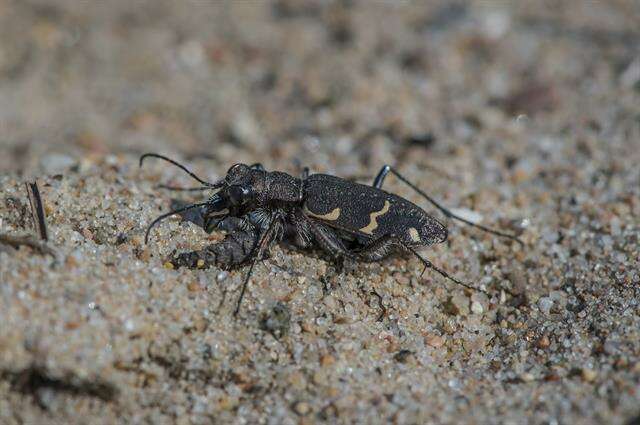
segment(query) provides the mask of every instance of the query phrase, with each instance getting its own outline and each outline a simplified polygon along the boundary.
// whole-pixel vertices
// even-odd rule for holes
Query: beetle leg
[[[265,252],[271,244],[279,235],[281,224],[277,215],[272,215],[270,218],[269,224],[265,232],[261,236],[256,245],[252,251],[253,253],[257,250],[257,254],[251,256],[251,262],[249,270],[243,282],[240,295],[233,314],[235,318],[239,312],[243,298],[249,282],[256,261],[263,258]]]
[[[396,248],[404,246],[399,239],[394,235],[385,235],[376,240],[373,241],[366,245],[361,249],[354,252],[354,254],[359,260],[367,262],[377,262],[387,257]]]
[[[295,209],[289,216],[287,220],[289,224],[286,227],[287,239],[293,243],[296,247],[304,249],[312,246],[312,235],[308,219],[299,209]]]
[[[192,269],[203,269],[215,266],[226,268],[231,268],[239,266],[247,261],[255,250],[257,241],[257,232],[254,230],[238,230],[227,234],[223,240],[217,243],[209,245],[200,250],[184,252],[172,257],[169,261],[174,268],[186,267]]]
[[[310,231],[320,248],[332,257],[332,258],[337,274],[341,274],[344,269],[344,258],[357,259],[345,246],[342,240],[331,228],[320,223],[307,219],[309,224]]]
[[[225,231],[229,233],[234,232],[238,230],[246,230],[246,227],[244,219],[232,216],[228,216],[223,218],[215,218],[205,219],[203,227],[207,233],[210,233],[217,229]]]
[[[428,268],[433,270],[445,278],[463,287],[473,290],[482,292],[488,294],[483,289],[477,288],[467,283],[463,282],[452,276],[444,270],[436,266],[427,259],[423,257],[412,247],[403,243],[396,235],[386,235],[372,242],[361,250],[355,253],[361,261],[375,262],[387,257],[393,250],[399,247],[414,254],[423,264],[425,268],[422,273]]]
[[[335,258],[342,257],[352,257],[351,253],[348,251],[343,242],[335,233],[332,229],[319,223],[309,220],[310,230],[320,248]]]
[[[257,259],[263,259],[267,251],[273,242],[279,238],[282,232],[282,225],[280,221],[277,216],[271,216],[269,220],[268,225],[262,234],[258,243],[256,247],[257,252],[255,256]]]
[[[301,213],[299,213],[300,219],[305,221],[309,232],[314,238],[320,248],[331,256],[332,258],[338,274],[342,273],[344,266],[344,258],[357,259],[357,258],[352,252],[347,249],[342,240],[331,228],[308,218]]]
[[[374,180],[372,186],[378,189],[381,189],[385,178],[391,170],[391,167],[388,165],[384,165],[378,173]]]
[[[468,220],[455,214],[446,208],[418,187],[389,165],[388,164],[383,166],[374,180],[373,187],[381,189],[383,183],[386,176],[390,173],[394,174],[397,178],[407,185],[423,197],[430,203],[447,217],[459,221],[468,225],[482,230],[488,233],[498,236],[511,239],[523,246],[525,245],[519,238],[514,235],[495,230]]]

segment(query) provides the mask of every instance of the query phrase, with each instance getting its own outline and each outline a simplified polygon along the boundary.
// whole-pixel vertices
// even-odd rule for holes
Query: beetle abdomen
[[[330,226],[358,235],[360,239],[375,240],[383,236],[394,235],[409,246],[424,246],[444,241],[447,236],[446,228],[416,205],[398,196],[373,187],[351,182],[330,175],[316,174],[308,177],[305,181],[305,197],[303,208],[306,215],[323,222]]]

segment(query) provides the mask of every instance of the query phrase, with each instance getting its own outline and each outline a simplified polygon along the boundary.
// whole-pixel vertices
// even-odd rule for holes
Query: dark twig
[[[382,322],[384,318],[387,314],[387,310],[385,306],[383,304],[383,299],[381,295],[374,290],[372,290],[370,294],[376,296],[378,300],[378,303],[380,310],[381,308],[381,312],[376,321],[377,322]]]
[[[43,202],[38,189],[37,180],[32,182],[25,182],[25,186],[28,194],[34,226],[41,240],[48,241],[48,234],[44,209],[43,206]]]

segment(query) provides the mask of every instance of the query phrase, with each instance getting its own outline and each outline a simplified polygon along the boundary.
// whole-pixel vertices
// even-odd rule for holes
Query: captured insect
[[[195,191],[218,190],[205,201],[188,205],[159,216],[148,226],[145,236],[145,244],[152,228],[162,220],[172,215],[199,208],[204,221],[204,229],[224,226],[229,231],[224,239],[201,250],[182,253],[169,260],[174,267],[205,268],[214,265],[225,269],[250,264],[233,315],[237,315],[256,261],[263,259],[272,245],[287,236],[299,248],[316,246],[327,253],[339,264],[345,259],[366,262],[377,262],[392,254],[404,251],[414,254],[426,268],[432,269],[447,279],[469,289],[480,290],[451,276],[418,253],[417,249],[444,242],[447,238],[447,228],[438,220],[410,201],[381,189],[385,179],[389,172],[413,189],[446,216],[495,235],[511,239],[523,245],[516,236],[491,229],[464,219],[445,208],[389,165],[382,166],[371,187],[327,174],[310,174],[308,168],[304,168],[300,177],[277,171],[268,171],[260,164],[247,165],[239,163],[231,166],[222,180],[214,183],[205,181],[176,161],[156,153],[147,153],[140,157],[140,167],[146,158],[158,158],[177,166],[203,186],[192,188],[164,187],[169,189]]]

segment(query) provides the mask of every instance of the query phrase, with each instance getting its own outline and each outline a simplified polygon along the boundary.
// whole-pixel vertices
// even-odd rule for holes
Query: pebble
[[[484,309],[481,303],[477,301],[473,301],[471,304],[471,311],[475,314],[482,314],[484,311]]]
[[[425,344],[434,348],[439,348],[443,346],[446,340],[442,337],[437,335],[429,335],[424,338]]]
[[[311,408],[309,404],[308,403],[299,401],[294,404],[293,408],[296,413],[301,416],[305,416],[309,414],[311,410]]]
[[[451,208],[451,212],[473,223],[480,223],[483,219],[483,215],[478,212],[469,209],[463,208]]]
[[[523,382],[531,382],[535,380],[535,376],[533,374],[526,372],[522,374],[521,373],[520,377]]]
[[[553,301],[551,298],[547,297],[541,297],[538,301],[538,306],[541,312],[547,315],[549,314],[553,305]]]
[[[538,348],[545,349],[549,347],[550,345],[550,340],[547,335],[543,335],[536,341],[536,345]]]
[[[581,376],[583,380],[587,382],[591,382],[595,381],[598,375],[597,371],[594,370],[589,368],[582,368],[581,372]]]
[[[445,309],[449,314],[456,315],[460,315],[465,316],[469,314],[469,306],[470,302],[468,297],[461,293],[457,293],[450,297],[445,305]]]
[[[336,358],[328,354],[324,354],[326,355],[321,356],[320,360],[320,364],[324,367],[328,367],[334,364],[336,360],[334,359]]]
[[[78,164],[78,161],[70,156],[62,154],[55,153],[47,155],[40,160],[40,165],[45,173],[48,175],[63,174],[64,172]]]
[[[290,327],[291,315],[290,311],[287,305],[281,302],[278,302],[261,314],[260,323],[260,328],[272,334],[276,338],[280,338],[288,333]]]

